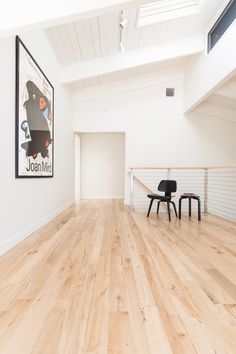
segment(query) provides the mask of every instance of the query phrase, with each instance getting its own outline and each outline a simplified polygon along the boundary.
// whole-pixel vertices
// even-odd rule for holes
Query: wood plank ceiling
[[[75,22],[53,27],[46,30],[49,41],[59,61],[63,66],[81,61],[94,59],[100,57],[118,53],[119,52],[120,30],[120,12],[110,13],[101,16]]]
[[[45,29],[46,34],[60,64],[67,65],[113,55],[120,53],[120,31],[121,11],[112,12],[96,17],[65,24]],[[226,0],[205,0],[201,11],[199,14],[180,18],[147,26],[141,27],[136,26],[137,21],[138,7],[131,8],[124,10],[124,16],[128,21],[123,33],[123,42],[125,51],[137,49],[193,36],[204,32],[209,24],[215,16],[219,9]],[[121,78],[126,74],[114,73],[105,77],[105,81],[117,80]],[[87,87],[104,80],[100,78],[88,79],[90,81],[81,85]]]

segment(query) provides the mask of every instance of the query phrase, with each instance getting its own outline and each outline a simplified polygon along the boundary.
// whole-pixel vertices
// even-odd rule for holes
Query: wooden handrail
[[[225,169],[236,168],[236,164],[231,164],[233,165],[209,166],[141,166],[129,167],[129,170],[141,170],[139,169],[146,170],[158,169],[169,170],[191,170],[195,169],[193,170],[219,169]]]

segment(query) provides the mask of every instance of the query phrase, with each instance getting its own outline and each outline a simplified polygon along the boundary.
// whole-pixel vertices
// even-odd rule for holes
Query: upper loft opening
[[[200,13],[202,2],[203,4],[204,0],[160,0],[158,1],[147,4],[140,6],[138,13],[137,23],[137,27],[140,27],[153,24],[175,19],[178,18],[192,15]]]

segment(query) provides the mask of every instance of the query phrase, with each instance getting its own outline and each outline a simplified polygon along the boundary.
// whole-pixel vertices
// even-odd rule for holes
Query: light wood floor
[[[171,224],[167,220],[167,214],[162,214],[158,217],[153,213],[148,220],[142,213],[130,213],[122,207],[122,201],[84,201],[68,210],[18,246],[0,258],[0,354],[7,354],[190,354],[194,353],[209,354],[216,354],[236,353],[236,225],[211,215],[205,216],[200,224],[194,216],[191,221],[186,217],[180,221],[173,218]]]

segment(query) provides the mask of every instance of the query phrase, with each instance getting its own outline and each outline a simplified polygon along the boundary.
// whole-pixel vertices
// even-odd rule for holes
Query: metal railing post
[[[169,180],[171,175],[171,170],[169,167],[167,170],[167,180]]]
[[[208,170],[206,167],[204,170],[204,213],[207,213],[208,209]]]
[[[133,170],[131,167],[130,174],[130,211],[133,211]]]

